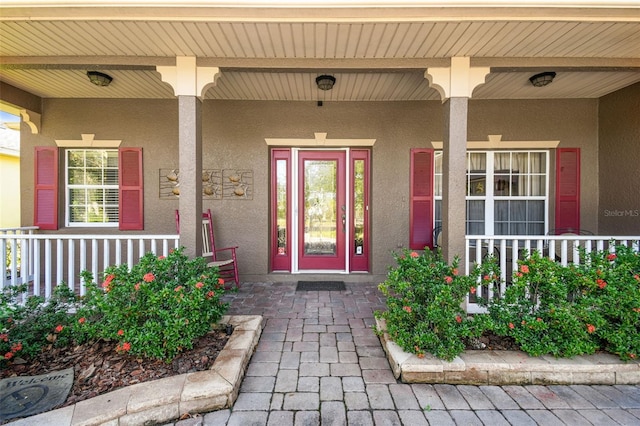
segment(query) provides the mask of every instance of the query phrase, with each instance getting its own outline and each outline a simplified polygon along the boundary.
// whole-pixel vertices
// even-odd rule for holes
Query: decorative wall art
[[[253,199],[253,171],[244,169],[203,169],[202,174],[202,179],[203,183],[202,194],[204,200],[229,199]],[[180,176],[179,169],[159,169],[159,199],[177,199],[180,194]]]
[[[225,169],[222,174],[223,182],[222,189],[223,199],[253,199],[253,171],[244,169]]]

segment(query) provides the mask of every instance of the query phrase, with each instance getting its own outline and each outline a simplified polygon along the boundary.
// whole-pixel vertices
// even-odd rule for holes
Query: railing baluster
[[[127,264],[130,270],[133,266],[133,252],[134,248],[133,245],[133,241],[131,238],[127,239]]]
[[[45,241],[45,298],[48,299],[51,297],[52,287],[52,276],[51,271],[52,265],[51,240],[47,238]]]
[[[63,248],[63,240],[58,238],[57,243],[56,259],[57,263],[57,279],[55,283],[56,286],[64,281],[63,274],[63,266],[64,262],[63,253],[64,253]]]
[[[2,279],[0,281],[0,291],[4,290],[5,286],[7,285],[6,280],[7,282],[7,268],[4,263],[7,258],[7,248],[8,240],[4,238],[0,238],[0,258],[3,259],[2,275]],[[0,235],[6,235],[3,231]]]
[[[98,277],[99,259],[99,250],[98,241],[95,237],[92,240],[92,250],[91,254],[92,264],[91,272],[94,277]],[[86,291],[86,283],[84,277],[81,280],[81,295],[84,295]]]
[[[68,264],[67,281],[67,285],[71,290],[75,292],[74,282],[74,278],[75,274],[74,275],[75,255],[75,243],[73,239],[68,240]]]
[[[40,285],[40,265],[41,261],[40,256],[40,240],[30,240],[29,244],[31,248],[31,258],[32,260],[30,268],[32,270],[31,279],[34,291],[34,295],[40,296],[41,292]]]
[[[87,269],[87,261],[86,257],[87,253],[86,246],[86,240],[81,238],[80,243],[80,271],[88,270]],[[84,295],[85,294],[84,287],[84,281],[81,277],[79,287],[80,295]]]

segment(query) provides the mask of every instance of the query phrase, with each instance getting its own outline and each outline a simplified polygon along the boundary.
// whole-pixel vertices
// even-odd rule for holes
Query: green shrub
[[[395,257],[398,266],[391,269],[384,283],[380,284],[379,288],[386,297],[387,311],[376,312],[376,316],[385,320],[388,333],[393,340],[406,351],[422,356],[428,352],[440,358],[451,360],[465,349],[465,340],[472,337],[479,337],[486,325],[485,316],[468,316],[462,308],[462,304],[466,296],[476,285],[475,278],[459,274],[457,258],[451,266],[442,260],[441,255],[427,250],[422,256],[415,252],[404,251],[403,255]]]
[[[65,285],[60,285],[55,288],[51,298],[45,303],[44,297],[34,296],[26,297],[27,286],[25,285],[5,288],[0,296],[0,365],[4,365],[7,361],[18,357],[27,358],[37,355],[47,345],[62,346],[69,344],[71,335],[68,328],[72,322],[68,312],[75,309],[78,303],[78,297]],[[18,302],[25,296],[27,302],[23,304]]]
[[[166,257],[157,257],[151,253],[146,254],[130,271],[126,264],[109,268],[105,271],[104,280],[100,286],[94,283],[91,274],[83,272],[88,291],[82,308],[78,310],[74,324],[74,335],[80,342],[98,338],[118,341],[117,350],[141,356],[170,361],[181,351],[191,349],[195,340],[210,331],[213,324],[221,318],[228,306],[219,300],[224,291],[224,282],[219,277],[217,268],[208,267],[204,258],[188,259],[181,248],[173,251]]]
[[[615,254],[605,251],[596,251],[588,254],[581,250],[582,264],[564,266],[536,252],[520,261],[504,294],[498,294],[500,272],[495,258],[489,256],[467,277],[457,275],[457,259],[451,267],[443,261],[439,253],[426,251],[424,255],[406,251],[400,256],[396,256],[397,267],[391,268],[385,281],[378,287],[387,298],[387,311],[375,313],[377,317],[385,319],[389,335],[403,350],[422,356],[428,352],[440,358],[450,360],[463,351],[465,341],[490,330],[499,336],[511,336],[522,350],[533,356],[549,354],[559,357],[569,357],[581,354],[590,354],[601,348],[618,355],[624,360],[636,358],[640,352],[640,254],[625,246],[615,246]],[[489,315],[467,316],[461,307],[466,295],[487,307]],[[475,298],[476,286],[482,290],[483,295],[492,290],[498,296],[491,300]]]
[[[580,305],[589,312],[592,335],[600,339],[601,346],[611,353],[617,354],[623,359],[629,359],[636,358],[640,352],[640,254],[625,246],[616,246],[614,254],[607,252],[597,252],[591,253],[580,271],[582,279],[585,283],[580,296]]]
[[[598,347],[598,343],[589,332],[587,325],[593,321],[593,316],[580,301],[581,292],[588,282],[573,264],[565,267],[550,259],[542,256],[536,251],[529,258],[519,261],[518,271],[513,273],[513,281],[508,287],[503,297],[494,300],[488,307],[493,323],[494,330],[497,334],[513,337],[522,350],[534,356],[549,354],[560,357],[570,357],[575,355],[593,353]]]

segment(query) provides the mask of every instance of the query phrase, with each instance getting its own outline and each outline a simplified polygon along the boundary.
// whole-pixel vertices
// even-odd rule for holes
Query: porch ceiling
[[[447,66],[449,57],[468,56],[474,65],[492,67],[485,83],[474,90],[474,99],[596,98],[640,81],[640,1],[600,2],[607,7],[593,7],[594,2],[573,7],[580,2],[554,2],[566,7],[525,7],[471,7],[472,2],[450,2],[458,7],[444,7],[434,1],[410,2],[410,7],[254,7],[257,2],[242,1],[239,7],[226,7],[220,2],[185,3],[183,7],[98,7],[93,0],[83,1],[84,7],[50,7],[51,2],[5,0],[0,7],[0,80],[44,98],[174,98],[173,89],[162,81],[154,66],[174,64],[176,56],[197,56],[199,66],[220,66],[222,73],[216,86],[207,90],[206,99],[326,101],[369,101],[436,100],[440,97],[423,76],[427,67]],[[539,71],[555,71],[558,75],[551,85],[536,89],[527,79]],[[86,79],[86,70],[100,70],[114,77],[109,87],[97,87]],[[324,92],[315,88],[315,76],[329,72],[338,80],[333,90]],[[296,2],[300,5],[320,2]]]

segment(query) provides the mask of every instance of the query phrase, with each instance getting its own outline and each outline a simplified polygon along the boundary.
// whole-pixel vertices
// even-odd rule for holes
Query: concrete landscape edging
[[[614,354],[600,353],[569,358],[556,358],[552,356],[533,357],[521,351],[467,350],[450,362],[439,359],[429,354],[420,359],[414,354],[405,352],[391,339],[386,330],[386,324],[384,320],[376,318],[376,324],[381,342],[395,377],[405,383],[434,383],[484,385],[541,385],[562,384],[566,385],[579,384],[591,385],[640,384],[640,360],[624,361]]]
[[[237,398],[240,386],[250,359],[258,343],[262,330],[262,315],[226,315],[217,323],[223,326],[229,324],[233,326],[233,333],[209,370],[183,374],[129,386],[65,407],[12,422],[11,426],[33,426],[47,424],[53,424],[61,426],[90,426],[95,425],[116,426],[154,424],[175,420],[185,413],[192,414],[230,408]]]

